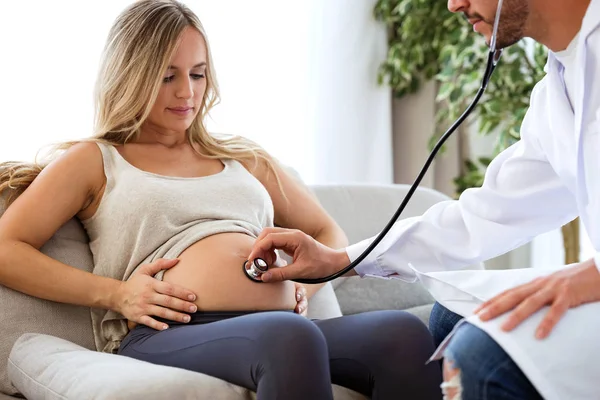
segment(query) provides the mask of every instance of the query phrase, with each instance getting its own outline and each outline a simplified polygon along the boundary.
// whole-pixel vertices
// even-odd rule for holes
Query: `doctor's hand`
[[[293,279],[312,278],[319,278],[327,276],[339,271],[348,265],[350,261],[344,249],[338,250],[332,249],[320,243],[302,231],[282,228],[265,228],[258,237],[248,257],[249,262],[259,257],[266,261],[268,265],[272,265],[277,258],[275,250],[282,250],[294,259],[289,265],[279,268],[271,268],[262,277],[263,282],[276,282]]]
[[[545,277],[539,278],[527,284],[521,285],[504,292],[479,306],[475,311],[483,321],[491,320],[508,311],[513,310],[501,327],[505,331],[511,331],[527,318],[546,305],[551,307],[538,327],[535,334],[538,339],[546,338],[567,310],[586,303],[600,301],[600,273],[591,259]]]

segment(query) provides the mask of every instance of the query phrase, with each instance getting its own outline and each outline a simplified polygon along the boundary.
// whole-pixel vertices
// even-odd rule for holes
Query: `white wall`
[[[389,87],[377,85],[377,71],[387,52],[387,34],[384,24],[374,21],[373,10],[377,0],[350,1],[346,0],[309,0],[314,4],[310,27],[311,59],[310,80],[311,125],[310,129],[315,136],[315,163],[317,170],[314,176],[315,183],[347,182],[392,183],[391,96]]]
[[[106,35],[114,17],[125,1],[84,2],[72,1],[11,1],[2,3],[0,19],[0,74],[2,81],[0,88],[0,126],[3,144],[0,148],[0,160],[32,160],[40,147],[51,143],[88,136],[92,133],[93,107],[92,91],[100,55]]]
[[[204,25],[210,42],[221,92],[221,103],[215,107],[208,125],[212,131],[242,135],[254,140],[283,162],[295,168],[305,179],[314,180],[314,157],[315,137],[311,131],[309,115],[312,106],[308,100],[310,93],[308,84],[310,64],[310,43],[308,39],[313,9],[302,1],[259,0],[255,1],[237,0],[205,0],[186,2],[198,15]]]

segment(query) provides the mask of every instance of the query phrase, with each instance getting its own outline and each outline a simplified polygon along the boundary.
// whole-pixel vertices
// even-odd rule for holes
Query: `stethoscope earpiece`
[[[261,275],[265,273],[269,268],[267,264],[264,260],[260,258],[256,258],[248,267],[248,261],[243,262],[243,269],[245,274],[248,278],[254,282],[262,283]]]

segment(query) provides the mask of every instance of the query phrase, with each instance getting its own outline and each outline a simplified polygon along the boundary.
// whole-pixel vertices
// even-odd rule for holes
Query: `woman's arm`
[[[297,180],[281,167],[274,159],[273,164],[280,180],[281,186],[279,186],[275,177],[264,162],[260,162],[250,169],[255,176],[265,187],[269,193],[274,205],[274,222],[276,226],[293,229],[297,229],[311,236],[319,242],[331,248],[338,249],[348,246],[348,240],[344,232],[328,213],[322,207],[314,195],[310,192],[306,186]],[[305,285],[307,289],[307,294],[309,298],[325,284],[316,285]]]
[[[43,170],[26,190],[14,202],[0,218],[0,284],[33,296],[55,301],[92,307],[109,308],[113,307],[111,294],[115,292],[119,284],[116,280],[98,277],[59,262],[41,253],[39,249],[60,227],[89,204],[98,188],[102,186],[103,179],[101,155],[95,154],[92,145],[99,154],[96,144],[86,144],[75,146]]]
[[[85,212],[89,205],[94,203],[96,196],[102,188],[105,180],[101,152],[95,143],[82,143],[74,146],[43,170],[32,183],[14,202],[0,218],[0,284],[29,295],[53,301],[97,308],[110,309],[121,313],[130,319],[159,329],[159,324],[148,315],[157,315],[172,319],[181,320],[185,315],[159,306],[168,303],[171,309],[188,310],[194,304],[178,299],[186,299],[194,293],[155,280],[150,276],[167,263],[167,268],[177,263],[164,261],[141,267],[142,272],[126,282],[100,276],[69,266],[39,252],[40,247],[50,239],[61,226],[74,216]]]

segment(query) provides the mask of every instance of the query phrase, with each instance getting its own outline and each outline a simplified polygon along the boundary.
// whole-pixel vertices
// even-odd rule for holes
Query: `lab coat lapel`
[[[574,145],[576,142],[574,136],[574,132],[575,122],[573,108],[567,94],[563,81],[562,73],[563,67],[553,54],[549,53],[546,71],[548,80],[545,111],[549,122],[549,127],[552,133],[552,137],[560,142],[560,147],[563,152],[570,149],[574,152],[576,148]]]
[[[562,67],[560,63],[552,53],[549,53],[547,70],[549,83],[547,87],[546,108],[549,113],[550,126],[555,137],[565,138],[573,139],[572,135],[574,127],[573,110],[565,89],[562,76]]]

